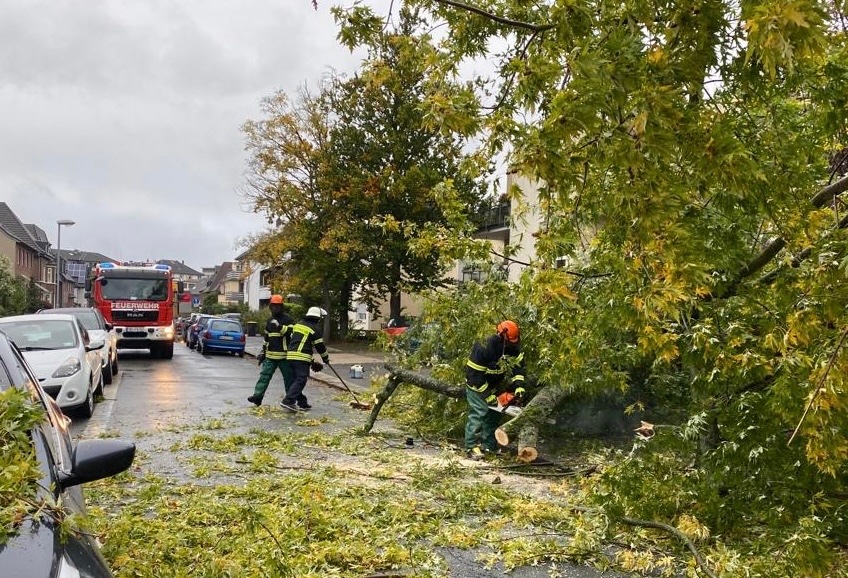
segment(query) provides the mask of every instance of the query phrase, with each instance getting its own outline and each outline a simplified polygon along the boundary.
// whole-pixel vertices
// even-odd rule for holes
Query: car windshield
[[[210,330],[235,332],[241,332],[242,330],[241,325],[237,322],[226,320],[215,320],[210,322],[209,327]]]
[[[167,299],[168,280],[164,279],[142,279],[116,278],[110,277],[105,285],[101,286],[102,295],[104,299],[111,300],[146,300],[163,301]]]
[[[77,347],[78,343],[77,334],[72,321],[64,320],[47,320],[41,321],[27,320],[25,321],[0,321],[0,327],[19,348],[24,351],[64,349]]]
[[[81,309],[76,311],[70,311],[69,313],[73,315],[78,319],[79,319],[85,329],[90,330],[100,330],[104,329],[100,325],[98,317],[92,310]]]

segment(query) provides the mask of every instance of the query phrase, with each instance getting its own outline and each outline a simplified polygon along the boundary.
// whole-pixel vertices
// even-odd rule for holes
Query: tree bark
[[[364,432],[367,433],[371,431],[379,413],[382,407],[385,403],[389,399],[401,382],[401,379],[392,373],[387,384],[375,397],[375,402],[364,427]]]
[[[464,398],[465,394],[464,388],[455,387],[405,369],[387,363],[383,366],[390,372],[389,381],[383,389],[376,395],[376,399],[364,429],[366,433],[370,432],[382,407],[388,400],[401,383],[409,383],[423,389],[458,399]]]
[[[549,385],[540,389],[530,402],[523,409],[522,413],[511,420],[501,425],[496,431],[496,439],[500,445],[505,446],[509,444],[511,439],[518,433],[519,449],[522,443],[527,447],[535,446],[537,433],[539,426],[545,423],[552,410],[560,404],[571,391],[564,385]]]
[[[388,363],[383,366],[389,371],[391,376],[399,378],[402,382],[409,383],[425,390],[432,391],[457,399],[465,399],[465,388],[451,385],[434,379],[396,366]]]

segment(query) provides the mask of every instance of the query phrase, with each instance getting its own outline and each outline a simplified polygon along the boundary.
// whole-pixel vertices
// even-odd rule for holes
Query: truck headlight
[[[53,378],[59,378],[68,377],[73,375],[81,370],[81,364],[78,358],[74,357],[69,357],[56,369],[52,375]]]

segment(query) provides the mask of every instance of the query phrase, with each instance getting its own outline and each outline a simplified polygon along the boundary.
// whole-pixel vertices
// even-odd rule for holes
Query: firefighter
[[[519,326],[513,321],[505,320],[497,325],[495,334],[482,341],[474,343],[466,366],[466,396],[468,404],[468,413],[465,431],[465,448],[469,458],[477,460],[482,458],[485,452],[494,452],[498,449],[494,433],[500,422],[502,414],[490,408],[498,404],[498,395],[508,393],[514,397],[505,396],[511,403],[519,403],[525,393],[524,384],[525,374],[523,354],[521,350]],[[507,372],[511,376],[506,380]]]
[[[292,371],[286,356],[286,340],[285,335],[287,328],[294,324],[294,320],[285,310],[283,297],[278,294],[273,294],[270,299],[269,308],[271,312],[271,317],[266,324],[264,335],[265,339],[262,352],[256,357],[261,366],[260,374],[255,386],[254,393],[247,400],[259,407],[271,380],[278,367],[282,375],[286,392],[290,388],[293,377]],[[301,402],[308,407],[305,396]]]
[[[310,307],[302,321],[289,327],[288,334],[288,348],[287,357],[293,373],[293,381],[284,398],[280,403],[281,407],[292,412],[303,411],[310,408],[302,405],[299,401],[303,396],[303,392],[309,376],[310,369],[317,371],[323,370],[323,365],[312,360],[314,352],[318,353],[325,364],[329,364],[329,356],[319,326],[321,320],[328,312],[318,307]]]

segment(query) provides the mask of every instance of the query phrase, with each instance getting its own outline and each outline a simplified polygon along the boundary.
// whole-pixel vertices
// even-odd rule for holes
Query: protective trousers
[[[283,377],[284,385],[287,393],[293,380],[293,373],[288,359],[270,359],[266,357],[261,367],[260,374],[255,386],[254,396],[262,400],[273,376],[278,368]]]
[[[483,394],[478,393],[466,386],[466,396],[468,404],[468,413],[465,431],[465,449],[471,449],[477,446],[485,450],[494,451],[498,448],[494,434],[501,421],[501,414],[490,409]]]
[[[289,360],[293,376],[292,382],[290,386],[287,390],[286,395],[282,403],[290,405],[298,404],[302,406],[306,401],[306,397],[303,392],[309,377],[310,367],[310,362],[295,360]]]

